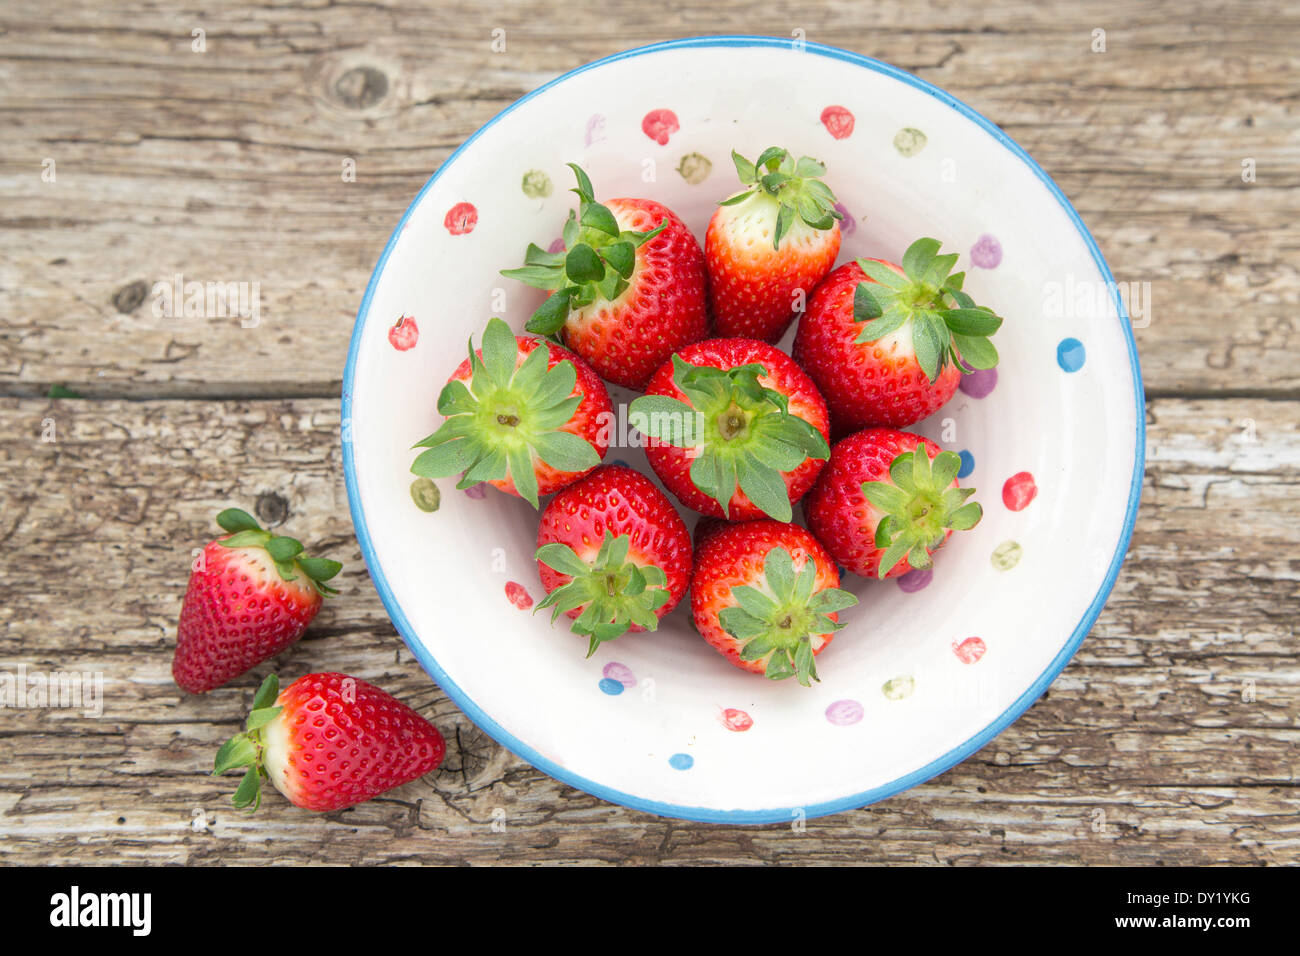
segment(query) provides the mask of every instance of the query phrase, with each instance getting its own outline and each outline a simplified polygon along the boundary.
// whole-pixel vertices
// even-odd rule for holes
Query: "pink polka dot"
[[[862,704],[856,700],[844,699],[830,703],[825,712],[826,718],[831,723],[838,726],[846,726],[858,723],[862,720],[864,712]]]
[[[972,247],[970,251],[971,260],[973,265],[980,268],[991,269],[995,268],[1000,264],[1002,257],[1002,248],[998,240],[992,235],[986,234],[981,236]]]
[[[953,642],[953,650],[958,659],[966,664],[972,664],[978,661],[986,652],[986,645],[980,637],[970,637],[963,640]]]
[[[478,484],[464,489],[464,493],[467,497],[480,500],[486,497],[486,484]]]
[[[1005,506],[1010,510],[1016,512],[1020,511],[1027,507],[1036,496],[1038,491],[1033,476],[1028,472],[1020,472],[1008,479],[1003,485],[1002,496]]]
[[[388,338],[393,347],[399,351],[407,351],[416,345],[418,341],[419,331],[413,316],[402,316],[397,321],[388,331]]]
[[[842,106],[832,105],[825,108],[821,113],[820,120],[832,137],[838,140],[844,139],[852,134],[855,123],[854,115],[847,109]]]
[[[841,232],[845,236],[850,235],[856,231],[857,225],[856,221],[847,208],[842,203],[836,202],[833,207],[844,217],[839,221]]]
[[[753,719],[745,711],[733,708],[727,708],[722,713],[721,717],[723,725],[728,729],[735,732],[745,732],[753,726]]]
[[[478,222],[478,211],[474,205],[467,202],[461,202],[452,207],[447,213],[444,219],[444,226],[451,235],[461,235],[471,233]]]
[[[656,109],[646,114],[641,125],[643,131],[647,136],[661,145],[667,145],[671,135],[680,129],[678,119],[673,111],[666,109]]]
[[[548,253],[556,253],[564,251],[566,247],[563,237],[558,237],[552,241],[547,248]]]
[[[617,662],[608,662],[602,670],[603,677],[616,681],[626,688],[630,688],[636,685],[637,681],[632,671],[627,665]]]
[[[522,610],[526,610],[532,607],[534,602],[531,596],[523,586],[516,582],[510,581],[505,586],[505,593],[513,605]]]

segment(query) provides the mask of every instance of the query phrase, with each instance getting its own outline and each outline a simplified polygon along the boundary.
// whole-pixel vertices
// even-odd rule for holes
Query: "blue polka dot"
[[[681,770],[688,770],[692,768],[694,763],[694,759],[691,755],[683,753],[678,753],[673,755],[669,759],[669,763],[674,769]]]
[[[975,466],[974,457],[970,451],[966,450],[962,450],[959,454],[961,462],[957,477],[964,478],[971,474]]]
[[[1057,360],[1059,365],[1065,372],[1074,373],[1083,367],[1086,357],[1086,351],[1082,342],[1072,337],[1062,339],[1057,348]]]
[[[599,683],[600,688],[606,695],[616,696],[622,693],[625,689],[624,684],[617,680],[610,678],[603,678]]]

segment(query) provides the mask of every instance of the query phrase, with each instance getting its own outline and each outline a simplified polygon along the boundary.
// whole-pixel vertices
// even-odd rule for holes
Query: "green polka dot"
[[[677,170],[686,182],[693,185],[701,183],[710,175],[712,167],[711,161],[701,154],[692,152],[682,157]]]
[[[902,676],[886,681],[882,687],[882,691],[889,700],[900,700],[910,696],[913,692],[915,687],[914,677],[909,676]]]
[[[436,512],[440,505],[440,490],[430,478],[422,477],[413,481],[410,487],[410,493],[414,502],[419,509],[426,512]]]
[[[1016,541],[1008,540],[999,545],[993,552],[990,559],[993,566],[1000,571],[1006,571],[1016,566],[1022,557],[1023,550],[1021,545]]]
[[[913,128],[903,128],[894,136],[893,144],[897,151],[905,157],[912,157],[921,151],[927,143],[927,136],[920,130]]]
[[[521,187],[524,194],[530,198],[544,198],[550,195],[552,191],[552,184],[548,175],[541,170],[533,169],[525,173],[523,177]]]

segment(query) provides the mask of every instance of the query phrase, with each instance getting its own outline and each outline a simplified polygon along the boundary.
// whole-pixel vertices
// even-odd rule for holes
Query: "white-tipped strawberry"
[[[833,266],[842,242],[833,192],[818,178],[826,172],[825,165],[807,156],[796,161],[786,150],[771,146],[752,163],[734,151],[732,157],[744,189],[721,202],[710,222],[706,236],[706,260],[716,336],[723,337],[747,337],[773,343],[786,331],[802,301]]]

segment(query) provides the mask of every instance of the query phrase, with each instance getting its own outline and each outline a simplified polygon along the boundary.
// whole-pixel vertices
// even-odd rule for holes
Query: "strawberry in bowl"
[[[438,412],[447,418],[440,428],[415,446],[425,449],[410,466],[413,474],[432,479],[464,473],[456,487],[466,489],[484,482],[539,507],[539,496],[555,492],[598,466],[608,448],[611,405],[605,386],[588,365],[571,352],[552,342],[514,335],[502,319],[489,320],[478,352],[473,348],[442,389],[437,402]]]
[[[956,477],[961,465],[959,456],[918,435],[887,428],[864,430],[835,443],[830,459],[803,503],[808,526],[841,567],[865,577],[892,578],[912,569],[931,568],[933,555],[955,531],[972,529],[983,516],[980,504],[967,501],[975,489],[959,487]]]
[[[837,437],[871,426],[908,427],[931,414],[952,398],[964,371],[993,368],[999,356],[989,337],[1001,326],[1002,319],[962,291],[965,273],[952,273],[958,254],[938,255],[939,241],[923,237],[910,245],[900,265],[877,259],[859,259],[835,269],[817,288],[797,328],[793,356],[820,388],[829,407]]]
[[[628,420],[649,438],[645,450],[651,466],[665,486],[686,506],[708,516],[739,520],[768,516],[784,522],[792,519],[792,505],[808,491],[829,454],[829,423],[826,405],[813,382],[783,351],[753,338],[709,339],[683,349],[653,375],[645,394],[631,403]]]
[[[664,494],[647,478],[630,468],[607,464],[556,495],[542,512],[536,554],[539,576],[548,594],[538,608],[552,607],[552,621],[562,612],[572,619],[572,631],[589,638],[588,658],[601,644],[629,632],[655,631],[661,618],[675,608],[686,594],[691,570],[691,538],[682,519]]]
[[[831,557],[813,535],[799,526],[766,518],[709,528],[697,549],[691,583],[691,606],[696,628],[704,639],[737,667],[778,681],[792,677],[804,687],[819,679],[814,658],[828,646],[835,632],[844,626],[836,613],[859,603],[856,597],[838,587],[841,578]]]
[[[609,382],[639,391],[669,354],[708,335],[705,264],[699,243],[681,219],[661,203],[645,198],[611,199],[606,205],[596,202],[591,181],[579,166],[569,164],[578,179],[579,210],[576,215],[571,211],[563,229],[563,251],[550,252],[530,243],[523,267],[503,270],[502,274],[551,293],[528,321],[528,332],[559,337]]]
[[[712,216],[706,234],[705,250],[715,334],[725,337],[748,337],[774,344],[806,304],[806,296],[832,268],[842,242],[834,194],[820,179],[827,167],[809,156],[796,160],[787,150],[770,146],[752,163],[733,150],[732,158],[744,189],[723,200]]]

